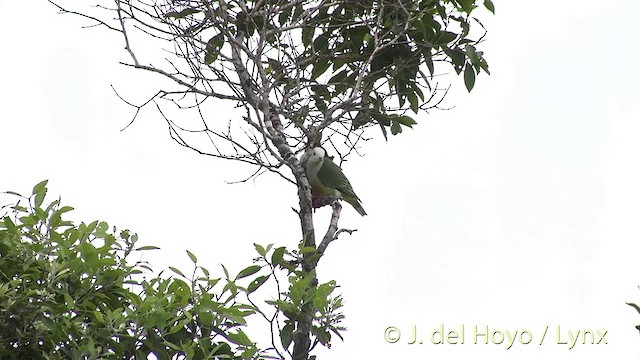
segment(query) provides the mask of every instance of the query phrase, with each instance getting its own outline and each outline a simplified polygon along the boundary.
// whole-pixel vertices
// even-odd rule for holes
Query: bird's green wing
[[[322,183],[325,187],[336,189],[348,196],[352,197],[359,200],[347,178],[342,171],[329,157],[325,157],[322,165],[318,173],[318,178]]]

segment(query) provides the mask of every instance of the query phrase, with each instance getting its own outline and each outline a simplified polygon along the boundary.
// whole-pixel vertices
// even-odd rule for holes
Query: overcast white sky
[[[451,78],[455,86],[447,101],[455,109],[420,115],[417,128],[398,137],[369,143],[364,158],[351,159],[344,168],[370,215],[362,219],[347,206],[340,224],[360,230],[331,245],[319,271],[321,280],[337,279],[346,300],[346,342],[337,341],[321,358],[461,359],[465,358],[524,359],[637,359],[640,355],[640,336],[634,326],[640,318],[625,302],[640,301],[640,221],[640,89],[640,0],[583,1],[496,1],[497,15],[477,11],[490,33],[483,47],[493,75],[480,77],[472,94],[466,94],[461,78]],[[120,38],[97,29],[80,30],[86,23],[75,17],[56,15],[55,9],[45,2],[30,5],[27,24],[21,3],[0,0],[3,40],[0,68],[4,71],[0,93],[0,148],[4,161],[0,175],[0,189],[26,193],[41,179],[50,179],[50,194],[77,208],[70,216],[77,221],[100,219],[138,233],[144,243],[163,247],[146,258],[159,270],[168,265],[190,266],[184,250],[192,250],[211,271],[223,262],[237,271],[254,256],[252,242],[296,245],[298,238],[295,189],[271,175],[238,186],[224,183],[251,173],[249,168],[197,155],[172,143],[162,120],[150,109],[131,127],[121,133],[133,112],[112,93],[109,84],[137,100],[153,93],[151,77],[137,74],[116,64],[126,56]],[[498,345],[473,342],[474,325],[491,330],[529,332],[533,338],[530,344]],[[569,330],[607,331],[606,344],[565,345]],[[442,323],[447,331],[464,328],[465,344],[432,345],[430,336]],[[386,343],[383,334],[388,325],[400,328],[402,338],[395,344]],[[414,324],[425,343],[408,345]],[[547,325],[549,329],[542,346],[538,344]]]

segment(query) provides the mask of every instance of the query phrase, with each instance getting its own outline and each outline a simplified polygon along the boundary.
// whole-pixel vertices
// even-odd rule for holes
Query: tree
[[[132,263],[131,257],[141,252],[160,249],[151,245],[138,246],[138,235],[128,230],[119,230],[103,221],[76,224],[64,218],[74,207],[62,205],[60,198],[44,206],[48,181],[43,181],[34,186],[32,194],[27,197],[11,191],[5,193],[19,200],[0,206],[0,357],[11,359],[65,359],[72,358],[101,359],[145,359],[152,354],[158,359],[267,359],[285,357],[275,346],[259,349],[243,330],[247,325],[247,317],[257,314],[267,319],[270,324],[277,324],[277,311],[272,315],[256,306],[252,295],[269,279],[276,276],[277,266],[292,267],[283,260],[285,249],[255,245],[259,256],[253,264],[241,270],[233,277],[223,265],[224,278],[213,278],[208,269],[199,265],[197,256],[186,250],[195,267],[189,276],[177,268],[169,267],[175,275],[167,276],[161,273],[150,279],[145,278],[151,268],[148,262],[139,260]],[[341,297],[331,297],[336,282],[321,284],[309,292],[308,277],[290,284],[287,300],[282,296],[271,302],[283,309],[284,314],[295,314],[303,301],[311,301],[321,314],[315,318],[316,332],[322,336],[321,331],[339,331]],[[282,343],[291,342],[291,332],[282,334]]]
[[[159,359],[186,358],[192,359],[219,358],[249,358],[262,355],[242,330],[248,316],[254,313],[252,304],[240,301],[232,284],[237,280],[226,276],[225,280],[211,278],[207,269],[196,265],[190,279],[177,269],[171,268],[179,277],[159,275],[148,280],[140,276],[152,268],[144,261],[130,262],[133,255],[158,248],[154,246],[138,246],[138,236],[128,230],[116,230],[103,221],[76,224],[63,218],[73,209],[56,200],[44,206],[47,180],[36,185],[29,197],[7,192],[19,200],[0,207],[0,356],[4,359],[146,359],[151,353]],[[195,266],[198,259],[187,251]],[[220,289],[219,282],[226,285]]]
[[[294,359],[308,359],[310,351],[318,342],[328,346],[332,332],[339,335],[338,315],[327,323],[322,320],[328,305],[337,298],[312,301],[318,293],[330,292],[335,283],[324,289],[318,283],[316,269],[329,244],[346,230],[338,227],[341,205],[335,200],[314,203],[304,169],[305,153],[317,146],[331,147],[341,161],[359,150],[376,127],[384,136],[397,135],[417,122],[407,114],[437,108],[448,90],[437,82],[443,64],[450,64],[457,74],[462,74],[468,91],[474,87],[476,75],[482,71],[489,73],[488,65],[478,46],[486,33],[480,21],[470,14],[480,6],[477,0],[389,0],[377,1],[355,0],[322,1],[244,0],[215,1],[199,0],[168,0],[149,3],[133,0],[114,0],[112,7],[99,4],[92,10],[74,10],[50,0],[62,13],[74,13],[122,35],[130,61],[123,65],[157,74],[171,82],[172,86],[160,90],[140,105],[134,105],[138,111],[146,105],[155,104],[169,127],[171,136],[177,143],[202,154],[248,163],[255,167],[254,177],[266,171],[273,172],[295,186],[298,193],[301,240],[297,249],[276,248],[270,264],[289,274],[290,291],[278,292],[279,299],[271,302],[286,318],[271,320],[272,329],[282,340],[280,354],[288,354]],[[171,53],[163,59],[143,60],[137,46],[136,36],[144,36],[144,44],[167,45]],[[313,224],[313,206],[330,205],[333,209],[329,226],[320,237]],[[214,109],[222,101],[231,102],[244,112],[230,121],[217,120]],[[161,105],[169,103],[196,115],[184,124],[165,114]],[[195,145],[194,134],[199,134],[209,141],[207,146]],[[483,0],[484,7],[494,13],[492,0]],[[255,246],[262,257],[267,248]]]

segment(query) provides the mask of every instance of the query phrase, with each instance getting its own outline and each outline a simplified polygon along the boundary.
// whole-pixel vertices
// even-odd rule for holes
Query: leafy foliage
[[[285,352],[290,352],[290,348],[293,338],[293,333],[298,330],[296,327],[302,317],[308,314],[312,314],[311,320],[312,324],[311,332],[312,340],[312,347],[319,343],[330,348],[332,333],[342,339],[341,332],[347,329],[340,324],[345,317],[340,311],[342,304],[342,295],[333,295],[337,287],[335,280],[317,285],[314,273],[305,271],[299,267],[303,262],[303,256],[310,253],[312,256],[319,257],[315,249],[305,248],[301,242],[298,249],[290,252],[284,247],[273,248],[273,244],[266,247],[254,244],[260,257],[256,260],[269,270],[275,279],[278,272],[283,270],[289,274],[287,278],[289,286],[287,291],[279,292],[277,299],[265,301],[276,308],[275,314],[283,314],[285,318],[283,322],[271,323],[275,327]],[[263,276],[256,279],[261,285]]]
[[[150,3],[137,0],[115,0],[115,7],[99,4],[95,12],[84,16],[124,35],[125,46],[130,56],[129,66],[154,73],[170,80],[170,88],[160,90],[138,108],[164,100],[186,111],[194,109],[195,118],[173,119],[166,112],[161,112],[170,128],[172,138],[181,145],[203,154],[250,163],[275,172],[283,165],[283,146],[287,146],[296,154],[320,141],[344,144],[349,152],[363,140],[365,129],[379,127],[384,137],[397,134],[417,124],[412,114],[438,107],[449,89],[438,82],[442,75],[452,70],[462,77],[469,92],[475,85],[477,76],[482,72],[489,74],[489,66],[480,47],[486,33],[483,24],[474,16],[483,8],[495,13],[492,0],[337,0],[273,0],[185,1],[161,0]],[[219,121],[219,112],[208,109],[219,104],[214,99],[234,102],[245,110],[245,116],[229,123]],[[174,53],[161,62],[155,55],[146,61],[142,53],[156,44],[163,54],[170,48]],[[201,142],[197,147],[189,140],[199,133],[214,143],[211,149]],[[136,31],[147,38],[148,49],[137,52]],[[246,142],[240,140],[234,131],[247,136]],[[79,14],[56,4],[60,10]]]
[[[357,129],[372,124],[379,124],[386,138],[388,128],[393,135],[401,132],[401,126],[412,126],[416,121],[397,122],[397,117],[409,110],[414,113],[427,108],[431,93],[436,90],[433,83],[436,73],[435,62],[449,62],[457,74],[464,72],[464,83],[469,91],[474,87],[476,75],[483,71],[489,73],[488,64],[477,47],[483,36],[472,35],[472,24],[483,25],[470,15],[478,6],[476,0],[411,0],[275,1],[231,0],[223,3],[192,1],[167,3],[162,21],[170,25],[189,54],[202,54],[202,62],[212,69],[216,81],[225,63],[230,62],[238,72],[248,69],[256,83],[237,84],[234,92],[255,93],[262,96],[265,90],[275,98],[287,101],[277,101],[275,110],[289,118],[299,129],[315,125],[321,129],[335,122]],[[493,2],[486,0],[483,6],[495,12]],[[249,68],[239,67],[237,61],[246,59]]]
[[[138,237],[127,230],[110,229],[106,222],[98,221],[76,225],[62,217],[71,207],[61,206],[59,199],[42,208],[46,192],[46,180],[34,187],[32,195],[27,198],[10,192],[21,200],[17,204],[4,206],[0,226],[0,357],[4,359],[51,359],[86,358],[141,359],[153,354],[159,359],[183,358],[196,359],[212,358],[249,359],[256,357],[257,348],[241,329],[246,323],[245,318],[255,312],[252,306],[222,299],[230,293],[229,289],[216,293],[213,288],[219,280],[205,276],[189,281],[160,275],[149,280],[140,280],[140,273],[150,268],[146,262],[130,263],[131,254],[157,249],[152,246],[137,247]]]
[[[0,219],[0,357],[4,359],[61,359],[65,358],[118,359],[141,359],[153,354],[159,359],[252,359],[266,356],[283,359],[290,350],[296,320],[305,308],[315,314],[313,332],[315,342],[330,347],[331,333],[339,335],[344,328],[339,325],[344,316],[338,312],[342,302],[341,296],[332,296],[336,286],[334,281],[311,287],[312,277],[299,269],[302,251],[288,251],[283,247],[254,245],[260,257],[233,277],[223,265],[224,278],[212,278],[208,269],[199,265],[197,256],[187,250],[187,255],[195,266],[189,277],[176,267],[169,267],[175,276],[167,277],[160,274],[150,279],[141,278],[150,270],[149,264],[141,261],[129,263],[133,254],[159,249],[154,246],[138,246],[138,237],[127,230],[119,231],[102,220],[76,225],[62,216],[73,209],[55,200],[43,208],[47,181],[35,185],[31,196],[25,197],[13,192],[6,193],[21,199],[15,204],[3,206]],[[277,338],[272,347],[260,350],[243,329],[247,326],[247,317],[257,313],[266,319]],[[284,274],[288,274],[289,288],[284,292],[277,287],[277,295],[267,302],[271,306],[258,307],[253,297],[264,284]]]

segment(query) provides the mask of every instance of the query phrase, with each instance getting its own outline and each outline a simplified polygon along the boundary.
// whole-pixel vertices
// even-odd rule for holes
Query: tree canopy
[[[319,146],[331,148],[339,158],[337,164],[362,148],[373,128],[386,139],[418,124],[413,114],[438,107],[449,89],[437,80],[451,69],[462,75],[467,89],[473,89],[478,73],[489,73],[489,67],[479,46],[487,32],[475,15],[479,6],[495,12],[492,0],[337,0],[163,0],[151,2],[136,0],[115,0],[107,5],[100,2],[91,10],[74,10],[62,4],[63,0],[50,0],[61,12],[79,15],[122,36],[128,57],[127,66],[156,74],[171,83],[143,101],[130,104],[136,108],[133,123],[140,109],[151,104],[156,106],[176,142],[201,154],[248,163],[256,169],[249,178],[270,170],[296,186],[299,208],[295,210],[300,220],[301,236],[297,247],[255,247],[269,268],[288,272],[289,291],[277,290],[276,299],[267,302],[278,310],[270,321],[272,333],[281,339],[280,345],[272,342],[279,356],[302,360],[310,359],[310,352],[318,344],[329,345],[332,333],[340,336],[342,315],[333,311],[341,306],[340,296],[330,296],[336,285],[334,281],[319,283],[317,268],[328,247],[340,234],[354,231],[338,227],[341,206],[336,199],[314,203],[304,166],[309,152]],[[331,219],[323,235],[318,235],[314,227],[313,211],[315,206],[332,205]],[[218,108],[222,101],[233,104],[243,112],[224,118]],[[164,111],[167,103],[192,116],[175,116]],[[163,50],[148,56],[149,47]],[[198,134],[208,143],[193,141]]]
[[[208,1],[199,0],[146,2],[131,0],[117,0],[113,9],[100,4],[95,11],[83,15],[122,34],[130,60],[126,65],[159,74],[173,82],[174,86],[160,90],[141,106],[163,99],[184,108],[217,106],[216,99],[234,102],[246,112],[243,118],[227,122],[207,111],[201,111],[189,120],[177,120],[165,117],[172,131],[172,137],[182,145],[210,155],[238,160],[279,172],[291,153],[297,154],[316,143],[330,141],[343,156],[360,147],[365,129],[374,126],[381,128],[383,135],[400,133],[404,127],[411,127],[417,123],[409,114],[437,107],[445,96],[448,86],[442,86],[438,79],[450,69],[463,76],[467,89],[473,89],[477,73],[490,71],[483,53],[478,48],[486,32],[475,15],[479,0],[433,0],[259,1],[248,0]],[[146,37],[144,45],[165,48],[165,59],[145,58],[140,32]],[[188,137],[195,132],[207,136],[213,144],[209,147],[192,145]],[[482,6],[494,12],[491,0],[485,0]],[[103,13],[116,16],[111,20]],[[451,67],[437,66],[447,62]]]

